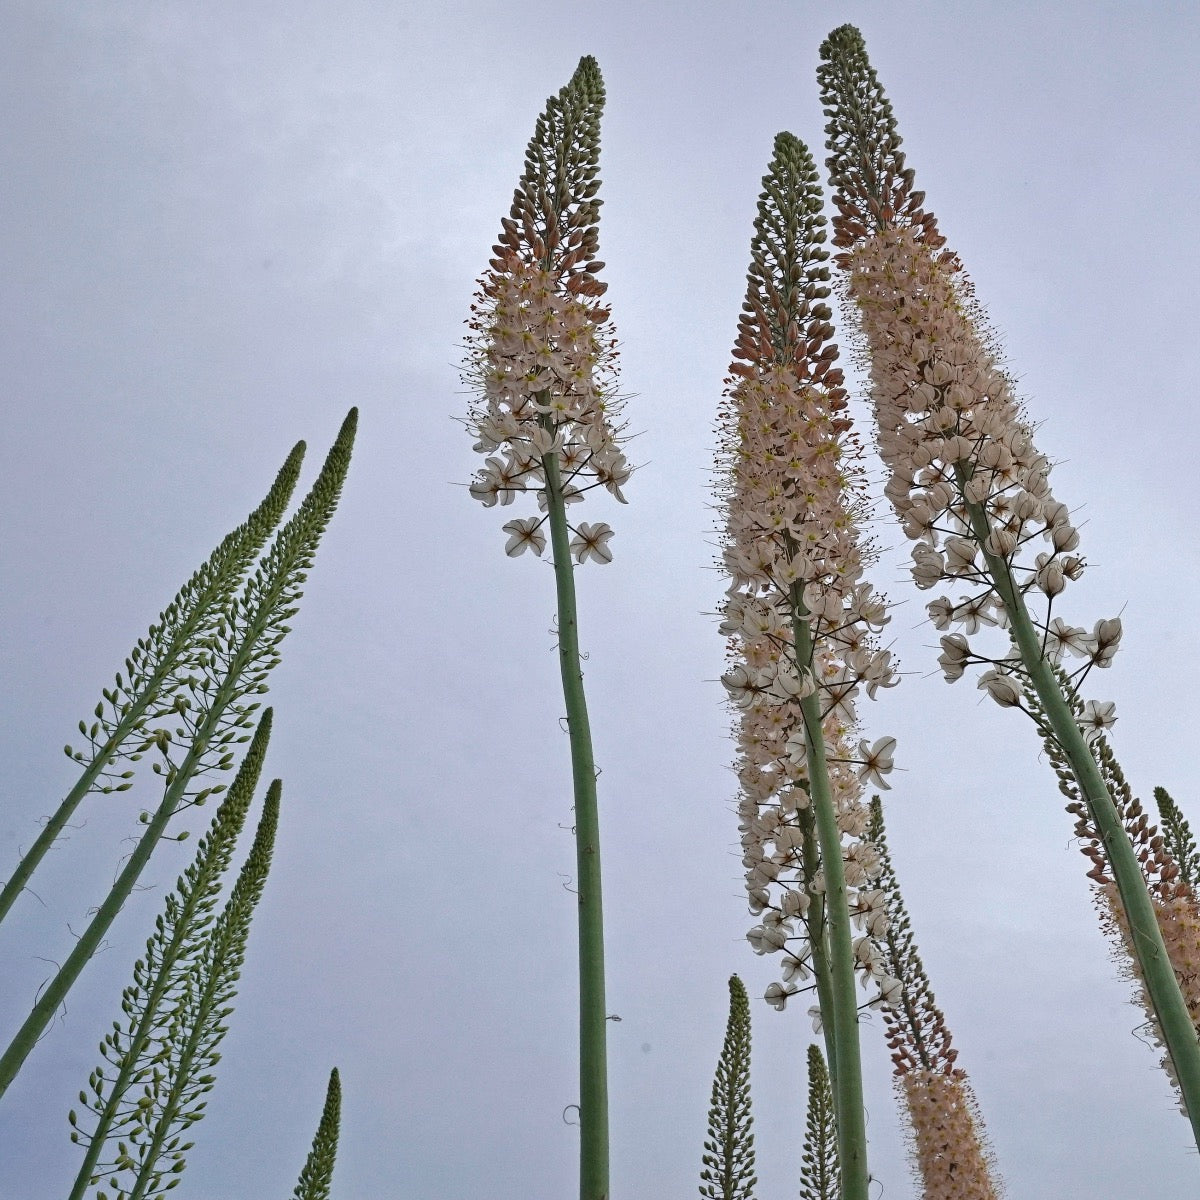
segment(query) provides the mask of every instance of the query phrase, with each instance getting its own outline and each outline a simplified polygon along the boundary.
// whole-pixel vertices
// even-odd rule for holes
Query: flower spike
[[[750,1076],[751,1028],[749,1003],[745,988],[736,973],[729,980],[730,1004],[726,1035],[714,1078],[708,1126],[702,1161],[700,1195],[708,1200],[754,1200],[754,1187],[756,1183],[753,1123],[751,1112]]]
[[[882,940],[892,1002],[883,1008],[889,1049],[892,1053],[897,1091],[903,1100],[912,1134],[911,1158],[926,1200],[995,1200],[1002,1193],[983,1127],[982,1115],[965,1071],[956,1062],[958,1056],[943,1014],[937,1004],[916,945],[886,841],[881,801],[876,796],[872,802],[869,835],[879,854],[881,866],[878,882],[886,913],[888,927]]]
[[[800,1200],[841,1200],[841,1180],[837,1154],[836,1120],[829,1071],[817,1045],[810,1045],[807,1052],[808,1064],[808,1098],[806,1118],[806,1132],[802,1157]]]
[[[776,139],[755,218],[746,294],[720,417],[722,485],[726,513],[724,562],[731,579],[721,623],[735,661],[723,681],[738,715],[741,832],[751,910],[761,921],[746,935],[757,953],[782,953],[783,982],[770,985],[765,999],[781,1010],[811,973],[833,1078],[846,1198],[866,1197],[867,1177],[855,973],[872,985],[882,973],[873,935],[853,936],[852,919],[878,865],[872,847],[863,838],[867,817],[862,800],[862,779],[879,780],[892,769],[895,739],[858,739],[856,698],[897,682],[890,654],[876,643],[887,618],[885,606],[861,576],[871,553],[858,532],[864,507],[859,448],[849,419],[830,317],[826,239],[817,172],[805,145],[783,132]]]
[[[609,1186],[605,987],[596,774],[580,662],[574,569],[588,560],[611,563],[613,530],[606,522],[568,521],[566,509],[600,487],[621,503],[632,470],[623,453],[616,378],[616,341],[608,328],[609,310],[599,301],[607,286],[598,278],[599,130],[605,92],[596,60],[584,57],[569,83],[547,102],[526,152],[524,171],[471,310],[464,378],[477,394],[466,423],[486,461],[469,490],[486,507],[511,505],[522,493],[535,492],[540,515],[506,522],[506,555],[516,558],[528,550],[538,557],[551,546],[558,604],[559,658],[571,745],[579,895],[581,1200],[608,1200]]]
[[[846,291],[859,316],[881,457],[891,473],[885,491],[913,545],[913,581],[923,590],[943,582],[966,595],[937,597],[928,609],[935,626],[962,628],[943,637],[941,661],[948,680],[958,679],[973,661],[989,666],[978,683],[998,704],[1033,715],[1043,736],[1056,742],[1089,819],[1104,844],[1142,975],[1200,1146],[1200,1041],[1167,953],[1147,886],[1096,748],[1117,717],[1111,703],[1084,705],[1076,692],[1088,672],[1111,665],[1123,631],[1119,618],[1098,621],[1091,632],[1064,624],[1053,610],[1067,582],[1079,578],[1085,566],[1071,514],[1049,489],[1050,461],[1035,448],[1033,433],[994,350],[981,309],[955,255],[945,248],[900,151],[895,119],[855,28],[843,25],[823,43],[819,73],[839,219],[837,264],[846,272]],[[1004,626],[1011,643],[1000,655],[987,654],[966,639],[981,626]],[[1072,673],[1059,665],[1067,653],[1083,660]]]
[[[521,492],[535,491],[542,511],[547,513],[552,491],[569,504],[591,488],[602,487],[624,504],[622,488],[633,472],[623,453],[616,381],[616,340],[608,328],[610,310],[598,301],[608,286],[597,277],[604,264],[598,260],[599,121],[605,95],[596,60],[585,56],[569,84],[548,101],[526,153],[526,166],[471,310],[464,378],[480,396],[467,418],[477,451],[487,456],[469,492],[487,507],[511,504]],[[535,529],[508,523],[508,554],[513,557],[528,549],[540,556],[546,541]],[[612,561],[605,538],[598,543],[585,538],[576,560]]]

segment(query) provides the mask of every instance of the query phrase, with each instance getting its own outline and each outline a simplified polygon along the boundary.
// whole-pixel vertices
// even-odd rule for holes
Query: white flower
[[[940,630],[948,628],[953,618],[954,606],[948,597],[943,596],[927,604],[927,612],[935,627]]]
[[[939,656],[938,661],[944,672],[947,682],[953,682],[963,675],[965,667],[971,656],[970,646],[965,635],[955,633],[943,636],[941,642],[943,653]]]
[[[863,936],[854,940],[853,947],[856,965],[871,977],[880,978],[884,973],[883,960],[880,951],[873,938],[869,936]]]
[[[881,889],[862,890],[858,895],[856,909],[852,917],[854,924],[874,937],[883,936],[887,931],[889,925],[886,907],[886,893]]]
[[[769,909],[764,916],[764,923],[749,930],[746,936],[756,954],[760,955],[778,952],[784,948],[791,929],[780,918],[778,913]]]
[[[628,503],[620,487],[631,478],[632,469],[628,464],[624,454],[616,450],[611,456],[593,461],[596,478],[620,503]]]
[[[996,618],[989,613],[995,594],[989,591],[960,602],[954,610],[953,621],[961,626],[966,634],[975,634],[982,625],[996,625]]]
[[[733,704],[740,708],[748,708],[762,692],[755,671],[739,662],[720,679],[726,689]]]
[[[765,997],[766,1001],[779,1011],[783,1011],[790,996],[795,994],[801,989],[790,985],[786,988],[778,983],[772,983],[766,988]]]
[[[1110,665],[1117,651],[1122,634],[1122,625],[1119,618],[1098,621],[1091,636],[1086,643],[1086,652],[1096,667],[1104,668]]]
[[[546,545],[546,539],[540,528],[541,522],[537,517],[510,521],[503,526],[503,530],[511,535],[504,549],[507,555],[513,557],[519,556],[527,549],[532,549],[536,555],[541,555]]]
[[[583,498],[583,492],[573,484],[565,484],[561,490],[561,495],[564,506],[581,502]],[[549,512],[549,501],[547,492],[543,490],[538,490],[538,509],[543,512]]]
[[[872,1002],[872,1006],[880,1006],[890,1008],[897,1008],[902,1001],[903,987],[901,981],[888,975],[883,975],[879,980],[880,992],[876,1000]]]
[[[1047,627],[1045,639],[1046,656],[1050,661],[1058,663],[1066,651],[1080,657],[1088,653],[1088,640],[1086,632],[1083,628],[1070,626],[1060,618],[1055,617]]]
[[[797,766],[803,766],[807,760],[807,744],[804,729],[800,727],[792,733],[785,743],[785,752],[788,762]]]
[[[977,686],[987,691],[990,696],[1002,707],[1020,707],[1022,694],[1020,688],[1010,675],[993,669],[983,674],[980,678]]]
[[[806,963],[795,955],[789,954],[784,957],[782,965],[782,972],[785,983],[790,983],[793,979],[806,980],[809,976],[810,972]]]
[[[975,565],[975,558],[977,551],[975,543],[965,538],[959,537],[952,537],[946,540],[946,574],[951,575],[959,575],[966,574],[972,571]]]
[[[874,655],[865,669],[860,680],[865,683],[868,696],[873,700],[879,687],[889,688],[898,685],[899,679],[890,665],[891,651],[884,650]]]
[[[914,564],[911,570],[913,578],[918,588],[925,590],[932,587],[943,578],[945,571],[945,561],[942,554],[932,549],[923,543],[917,543],[912,552]]]
[[[577,563],[581,564],[589,557],[600,563],[608,563],[612,561],[612,553],[607,544],[614,532],[604,521],[593,524],[582,521],[575,531],[576,535],[570,543],[570,550],[574,555]]]
[[[1065,574],[1061,561],[1040,553],[1037,557],[1037,565],[1035,577],[1038,586],[1049,598],[1061,593],[1065,586]]]
[[[890,791],[890,785],[882,777],[893,770],[893,752],[897,744],[895,737],[886,737],[876,741],[869,749],[865,739],[860,740],[858,748],[859,758],[858,776],[862,782]]]
[[[1108,701],[1101,702],[1089,701],[1085,704],[1083,713],[1079,720],[1079,727],[1085,734],[1086,739],[1090,742],[1096,739],[1105,731],[1112,728],[1115,724],[1116,719],[1114,702]]]
[[[821,1011],[819,1006],[813,1006],[808,1009],[808,1014],[812,1021],[813,1029],[815,1033],[820,1033],[823,1027]]]

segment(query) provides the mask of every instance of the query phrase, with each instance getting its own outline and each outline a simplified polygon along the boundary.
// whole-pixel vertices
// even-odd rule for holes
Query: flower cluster
[[[1032,432],[1012,394],[1012,385],[980,338],[960,281],[951,274],[943,255],[937,255],[908,228],[886,229],[862,241],[848,256],[850,294],[860,314],[870,362],[872,399],[878,422],[878,445],[891,476],[885,490],[914,545],[912,575],[921,590],[948,582],[966,591],[955,598],[942,595],[927,606],[931,619],[944,634],[940,662],[948,681],[958,679],[970,662],[992,663],[978,684],[1001,705],[1019,705],[1022,690],[1012,678],[1017,659],[977,654],[967,637],[983,627],[1007,625],[1006,600],[996,587],[999,573],[1027,600],[1043,597],[1042,615],[1031,614],[1041,638],[1043,657],[1056,664],[1071,655],[1084,660],[1081,672],[1111,664],[1121,637],[1120,619],[1100,620],[1090,633],[1051,615],[1055,598],[1084,571],[1077,532],[1066,506],[1054,498],[1049,486],[1050,462],[1035,448]],[[1113,719],[1111,705],[1090,712],[1091,728],[1107,728]]]
[[[1163,827],[1161,833],[1132,791],[1106,737],[1099,736],[1092,748],[1127,837],[1134,849],[1171,965],[1194,1026],[1200,1034],[1200,902],[1196,889],[1198,860],[1188,823],[1162,788],[1155,791]],[[1135,1000],[1147,1015],[1146,1035],[1164,1051],[1161,1064],[1178,1092],[1178,1079],[1148,992],[1127,917],[1104,842],[1056,743],[1049,736],[1045,742],[1048,755],[1058,774],[1061,790],[1070,800],[1067,809],[1076,819],[1075,833],[1081,850],[1093,865],[1088,874],[1094,885],[1094,899],[1101,925],[1112,944],[1113,956],[1123,976],[1135,983]],[[1080,703],[1072,697],[1076,711]]]
[[[912,1124],[911,1158],[922,1185],[922,1196],[929,1200],[997,1200],[999,1192],[994,1181],[990,1155],[979,1134],[980,1122],[977,1105],[968,1081],[960,1074],[918,1069],[898,1077],[897,1087],[904,1099]]]
[[[741,664],[756,663],[764,675],[774,672],[778,691],[759,693],[738,708],[739,825],[749,909],[760,920],[746,935],[756,954],[782,954],[782,983],[771,984],[765,998],[780,1010],[813,973],[813,931],[823,929],[825,879],[820,863],[809,789],[803,715],[795,695],[782,699],[795,675],[789,639],[734,637],[741,649]],[[873,885],[880,863],[873,843],[865,837],[869,814],[863,800],[863,779],[871,772],[877,781],[890,769],[894,739],[883,739],[870,749],[863,741],[852,755],[840,715],[829,713],[821,724],[828,755],[828,774],[839,830],[843,836],[843,866],[851,915],[858,932],[853,944],[855,965],[865,982],[874,981],[886,1000],[895,984],[886,974],[878,941],[888,928],[882,893]]]
[[[999,1194],[981,1114],[964,1070],[957,1065],[958,1055],[942,1010],[938,1005],[916,944],[886,839],[881,801],[876,796],[871,805],[868,833],[880,857],[879,885],[889,923],[884,948],[885,967],[896,981],[897,1001],[885,1009],[884,1020],[897,1088],[907,1110],[912,1134],[912,1158],[925,1196],[955,1200],[959,1197],[992,1200]]]
[[[911,540],[914,582],[925,591],[946,583],[962,592],[937,598],[927,608],[936,627],[944,631],[940,663],[949,682],[961,677],[968,663],[988,664],[978,685],[1002,706],[1021,706],[1021,656],[980,654],[968,639],[983,626],[1008,626],[1013,604],[1038,606],[1030,615],[1040,640],[1040,656],[1056,665],[1069,655],[1084,660],[1071,678],[1077,684],[1090,668],[1110,665],[1122,635],[1119,618],[1098,622],[1090,633],[1053,615],[1054,600],[1085,570],[1077,532],[1067,506],[1054,498],[1049,485],[1051,462],[1038,451],[1009,379],[989,346],[985,319],[956,255],[948,249],[900,148],[895,118],[856,29],[844,25],[822,45],[820,76],[838,214],[834,223],[848,297],[859,318],[877,424],[878,449],[890,475],[885,490]],[[1110,703],[1090,712],[1087,732],[1110,727],[1115,719]]]
[[[1187,1115],[1173,1061],[1165,1043],[1135,950],[1130,926],[1115,883],[1109,880],[1097,888],[1096,902],[1102,927],[1112,942],[1114,959],[1122,976],[1135,984],[1135,1000],[1147,1017],[1143,1030],[1148,1039],[1162,1051],[1161,1065],[1175,1089],[1181,1113]],[[1173,968],[1194,1025],[1200,1030],[1200,915],[1195,894],[1189,891],[1166,900],[1159,896],[1153,896],[1154,911]]]
[[[741,835],[751,911],[763,919],[747,936],[758,953],[784,952],[783,983],[772,985],[766,998],[781,1009],[807,975],[825,887],[811,807],[805,701],[814,696],[838,829],[843,836],[844,870],[852,915],[860,934],[853,946],[857,967],[868,979],[883,979],[876,940],[885,924],[871,881],[878,865],[871,845],[862,838],[868,816],[861,797],[864,779],[885,787],[895,741],[887,737],[870,746],[857,738],[856,698],[897,682],[889,650],[879,648],[876,635],[888,619],[884,603],[862,576],[867,555],[860,538],[859,448],[852,435],[829,317],[825,238],[815,171],[805,146],[789,134],[780,134],[764,186],[752,244],[749,282],[721,424],[726,512],[724,564],[731,581],[721,616],[734,664],[722,679],[738,716]]]
[[[1132,790],[1106,736],[1101,731],[1092,740],[1091,748],[1123,829],[1134,851],[1172,967],[1194,1026],[1200,1034],[1200,901],[1196,889],[1200,878],[1200,862],[1188,823],[1163,788],[1154,790],[1163,826],[1161,832]],[[1178,1080],[1170,1057],[1165,1048],[1115,879],[1107,847],[1063,751],[1048,730],[1043,739],[1047,757],[1057,774],[1060,790],[1068,799],[1067,810],[1076,820],[1074,832],[1081,851],[1091,862],[1089,873],[1102,928],[1111,940],[1114,958],[1125,977],[1136,983],[1136,1000],[1147,1014],[1147,1036],[1165,1049],[1161,1063],[1178,1091]],[[1073,691],[1065,689],[1069,706],[1081,725],[1088,710]],[[1044,716],[1035,697],[1027,692],[1026,700],[1034,717],[1042,724]]]
[[[610,311],[599,300],[607,286],[596,277],[603,265],[597,255],[599,117],[605,93],[595,61],[585,56],[570,83],[547,102],[526,155],[526,167],[471,311],[464,378],[480,397],[467,419],[478,452],[487,456],[469,491],[487,507],[511,504],[520,492],[536,491],[543,516],[515,519],[504,525],[509,556],[546,549],[544,526],[551,504],[575,504],[587,490],[602,486],[624,504],[622,488],[633,472],[621,448],[616,381],[616,341],[608,326]],[[571,551],[577,561],[611,562],[611,529],[606,523],[572,525]]]
[[[613,363],[616,345],[604,332],[609,310],[557,285],[554,273],[509,253],[503,271],[495,271],[484,281],[471,324],[475,338],[468,370],[482,391],[483,403],[471,414],[470,425],[477,439],[474,449],[488,456],[469,491],[487,507],[510,504],[521,491],[536,490],[543,514],[547,509],[546,458],[555,458],[563,503],[571,505],[592,487],[603,486],[623,504],[622,486],[631,474],[613,418]],[[577,524],[571,548],[577,560],[611,561],[608,524]],[[510,521],[503,528],[510,535],[506,550],[513,557],[531,548],[536,555],[545,549],[544,516]]]

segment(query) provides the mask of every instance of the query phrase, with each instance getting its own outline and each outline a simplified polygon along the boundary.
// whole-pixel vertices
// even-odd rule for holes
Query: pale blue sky
[[[754,205],[775,133],[788,128],[824,157],[814,72],[820,40],[839,23],[856,22],[894,104],[918,185],[978,285],[1056,468],[1055,493],[1078,511],[1090,572],[1065,597],[1077,624],[1123,612],[1124,646],[1091,694],[1118,702],[1117,752],[1141,796],[1162,783],[1200,821],[1194,739],[1197,452],[1197,19],[1191,4],[825,2],[492,4],[129,2],[86,5],[0,0],[0,213],[0,572],[5,634],[0,649],[0,872],[74,780],[60,749],[146,627],[217,541],[257,502],[295,439],[309,440],[308,482],[349,405],[362,409],[356,460],[272,688],[276,731],[265,772],[285,781],[280,837],[208,1116],[179,1195],[222,1200],[290,1193],[313,1132],[329,1067],[341,1067],[345,1093],[336,1200],[549,1200],[575,1191],[576,1136],[561,1114],[576,1098],[571,812],[547,568],[503,555],[502,514],[471,503],[464,486],[475,468],[455,366],[471,293],[508,206],[535,117],[584,54],[596,55],[606,80],[601,237],[638,463],[627,509],[588,499],[616,529],[614,564],[580,572],[581,623],[601,780],[610,990],[613,1194],[617,1200],[693,1195],[731,970],[754,996],[754,1088],[761,1200],[795,1195],[803,1118],[804,1004],[778,1015],[759,1000],[777,965],[749,951],[715,610],[721,594],[709,484],[716,408],[741,301]],[[976,1089],[1010,1193],[1025,1200],[1115,1200],[1196,1190],[1197,1156],[1092,915],[1083,859],[1031,728],[981,700],[970,679],[945,686],[898,531],[885,512],[872,532],[886,551],[874,577],[899,605],[890,628],[905,681],[861,713],[868,734],[900,739],[888,818],[894,855],[929,972]],[[162,899],[191,850],[167,846],[0,1111],[0,1198],[57,1200],[75,1173],[66,1119]],[[0,1024],[9,1029],[106,886],[149,791],[90,805],[1,938]],[[912,1197],[879,1028],[865,1030],[872,1165],[887,1200]]]

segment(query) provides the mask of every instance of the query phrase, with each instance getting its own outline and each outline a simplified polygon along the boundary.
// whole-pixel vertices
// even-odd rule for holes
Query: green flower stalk
[[[885,897],[886,926],[879,934],[889,973],[895,981],[895,1000],[884,1010],[888,1045],[892,1053],[897,1091],[903,1102],[911,1130],[911,1158],[925,1200],[998,1200],[1001,1189],[985,1134],[981,1112],[965,1071],[955,1064],[958,1056],[943,1014],[937,1004],[916,945],[886,841],[881,800],[873,798],[869,834],[880,855],[881,867],[878,884]]]
[[[829,168],[839,214],[833,222],[849,296],[861,321],[881,456],[891,475],[885,490],[914,546],[913,577],[924,590],[946,581],[968,594],[936,599],[927,607],[937,628],[960,628],[942,637],[941,667],[952,682],[973,662],[987,666],[978,683],[1000,706],[1024,709],[1027,690],[1038,697],[1040,731],[1058,745],[1106,853],[1117,895],[1132,935],[1134,950],[1200,1147],[1200,1041],[1173,971],[1139,863],[1090,742],[1116,721],[1112,703],[1091,701],[1076,710],[1072,699],[1090,670],[1110,666],[1122,633],[1120,619],[1098,620],[1091,633],[1052,614],[1058,597],[1085,569],[1070,511],[1050,493],[1050,462],[1035,449],[1032,433],[984,331],[983,317],[955,256],[948,251],[900,150],[895,119],[856,29],[844,25],[825,40],[818,73],[828,125]],[[1006,627],[1012,643],[991,655],[967,639],[988,625]],[[1069,675],[1058,666],[1066,655],[1083,660]]]
[[[783,983],[769,986],[766,1000],[782,1009],[812,972],[815,976],[817,1026],[825,1032],[838,1120],[839,1154],[846,1200],[865,1199],[868,1181],[855,971],[868,982],[880,981],[884,969],[871,935],[855,936],[854,925],[868,919],[877,857],[865,834],[864,779],[885,787],[896,739],[857,742],[856,698],[897,682],[888,651],[879,649],[876,633],[888,620],[883,602],[861,577],[871,553],[858,536],[864,487],[829,325],[827,250],[816,169],[804,144],[786,132],[777,136],[755,219],[748,284],[720,426],[723,500],[726,514],[724,565],[732,579],[722,617],[734,664],[722,679],[738,717],[741,834],[751,911],[762,919],[747,935],[757,953],[782,953]]]
[[[91,1074],[88,1091],[80,1092],[80,1103],[96,1115],[95,1127],[89,1132],[81,1127],[75,1111],[70,1112],[71,1140],[87,1148],[68,1200],[80,1200],[104,1175],[100,1157],[112,1140],[126,1137],[143,1126],[146,1106],[141,1099],[152,1093],[143,1087],[142,1098],[129,1094],[152,1078],[164,1045],[177,1018],[175,1010],[204,951],[222,883],[247,814],[262,767],[271,728],[272,710],[267,708],[263,714],[243,763],[194,859],[167,900],[146,947],[146,955],[134,966],[134,982],[124,990],[121,1005],[126,1024],[116,1023],[99,1045],[106,1063]]]
[[[269,871],[278,818],[281,786],[277,779],[269,786],[254,842],[228,900],[174,996],[171,1013],[148,1069],[142,1073],[138,1117],[125,1128],[115,1161],[102,1170],[113,1190],[112,1200],[148,1200],[172,1190],[186,1165],[186,1152],[193,1144],[181,1140],[186,1131],[205,1116],[206,1096],[216,1082],[212,1072],[220,1058],[219,1047],[225,1035],[243,962],[250,924]]]
[[[323,1110],[311,1149],[293,1194],[293,1200],[329,1200],[340,1125],[341,1088],[338,1070],[334,1067],[330,1076]]]
[[[611,561],[612,530],[606,523],[570,522],[566,511],[588,491],[602,486],[619,501],[631,471],[621,448],[615,380],[615,341],[606,328],[610,311],[598,302],[607,286],[598,279],[599,125],[605,92],[596,60],[584,57],[568,85],[548,101],[526,153],[526,166],[472,311],[464,377],[480,394],[467,423],[486,462],[469,491],[486,506],[509,505],[523,492],[536,492],[541,515],[507,522],[507,555],[542,554],[547,544],[544,526],[549,526],[557,593],[560,671],[566,704],[573,774],[579,905],[581,1200],[607,1200],[609,1188],[605,989],[599,831],[592,743],[581,671],[574,575],[574,563]]]
[[[132,786],[134,770],[117,771],[118,766],[139,761],[155,723],[174,716],[176,699],[186,695],[186,680],[195,670],[239,586],[286,509],[296,483],[305,451],[303,440],[293,448],[266,497],[245,522],[230,533],[180,591],[125,660],[126,674],[117,673],[114,689],[104,689],[91,726],[81,720],[79,730],[89,743],[87,751],[65,746],[67,756],[84,766],[83,772],[0,891],[0,922],[5,918],[42,859],[88,794],[126,791]]]
[[[205,775],[230,769],[235,757],[234,745],[249,740],[248,729],[260,704],[250,698],[267,690],[267,676],[280,660],[279,646],[287,633],[322,534],[335,511],[349,463],[357,422],[357,409],[351,409],[307,498],[276,535],[269,550],[240,589],[212,619],[212,626],[191,650],[185,665],[177,662],[173,701],[159,719],[169,716],[174,729],[164,725],[139,731],[138,754],[154,747],[161,758],[152,767],[164,780],[163,796],[154,812],[141,814],[146,829],[110,891],[56,974],[51,978],[0,1059],[0,1095],[7,1089],[123,906],[172,819],[182,810],[202,803],[221,786],[203,786]]]
[[[735,974],[729,979],[730,1005],[726,1035],[714,1078],[701,1176],[700,1195],[708,1200],[753,1200],[757,1177],[754,1172],[755,1157],[750,1085],[751,1025],[748,997],[742,980]]]
[[[837,1155],[837,1130],[830,1076],[819,1048],[815,1044],[808,1047],[808,1098],[805,1137],[802,1158],[800,1200],[842,1200],[841,1179]]]

